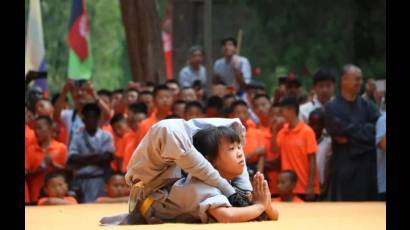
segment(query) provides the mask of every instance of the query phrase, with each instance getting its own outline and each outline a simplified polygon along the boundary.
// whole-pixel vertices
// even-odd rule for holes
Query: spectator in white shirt
[[[204,66],[203,67],[204,56],[204,52],[201,47],[197,46],[195,46],[191,48],[189,52],[189,56],[188,65],[183,68],[180,72],[179,77],[179,83],[181,88],[187,87],[191,87],[193,86],[193,82],[199,79],[204,86],[206,83],[206,70]]]

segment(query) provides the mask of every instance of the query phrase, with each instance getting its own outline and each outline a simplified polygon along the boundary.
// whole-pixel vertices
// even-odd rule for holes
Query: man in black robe
[[[332,138],[332,148],[333,152],[330,162],[330,176],[329,199],[333,201],[357,201],[376,200],[377,194],[376,148],[375,143],[375,124],[380,114],[374,104],[371,103],[362,98],[359,94],[362,83],[362,71],[356,66],[350,64],[343,67],[340,79],[341,90],[339,95],[332,101],[326,104],[325,108],[326,114],[326,129]]]

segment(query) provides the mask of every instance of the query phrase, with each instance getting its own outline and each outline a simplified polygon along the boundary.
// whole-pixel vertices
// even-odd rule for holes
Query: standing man
[[[375,132],[375,124],[380,114],[374,104],[363,99],[359,94],[362,83],[362,72],[360,68],[352,64],[344,65],[340,79],[341,93],[333,100],[325,105],[326,118],[325,121],[325,127],[332,139],[332,147],[333,153],[330,160],[331,167],[330,184],[329,190],[330,200],[337,201],[358,201],[375,200],[377,196],[376,161]]]
[[[227,86],[234,87],[238,91],[245,88],[246,84],[249,84],[251,80],[251,67],[247,58],[240,56],[236,54],[237,50],[237,43],[234,38],[230,37],[231,38],[224,38],[221,42],[223,57],[217,60],[214,65],[214,71],[215,75],[214,78],[214,82],[223,81]]]

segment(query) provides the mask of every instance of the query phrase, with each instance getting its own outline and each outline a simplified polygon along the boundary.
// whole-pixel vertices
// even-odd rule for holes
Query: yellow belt
[[[151,196],[147,196],[143,201],[139,209],[141,215],[144,216],[145,216],[146,213],[151,206],[154,201],[155,200],[150,197]],[[139,188],[144,188],[144,185],[142,181],[141,181],[133,185]]]

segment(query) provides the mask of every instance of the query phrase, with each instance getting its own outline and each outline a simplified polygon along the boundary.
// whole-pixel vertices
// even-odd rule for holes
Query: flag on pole
[[[76,80],[83,79],[87,80],[91,78],[92,64],[93,62],[91,52],[91,44],[89,24],[89,19],[86,10],[86,0],[73,0],[72,5],[68,37],[67,35],[67,40],[69,51],[68,78]]]
[[[41,13],[40,0],[30,0],[28,22],[26,42],[25,59],[25,78],[27,86],[34,79],[34,84],[42,89],[46,97],[48,96],[48,90],[46,68],[45,52],[43,35],[42,20]]]
[[[173,70],[172,49],[172,4],[168,1],[167,1],[164,21],[162,27],[162,37],[165,56],[165,61],[166,73],[167,79],[173,79]]]

